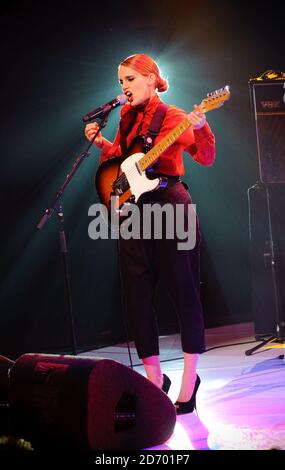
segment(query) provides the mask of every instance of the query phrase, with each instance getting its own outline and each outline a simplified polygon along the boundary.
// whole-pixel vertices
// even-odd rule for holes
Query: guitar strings
[[[189,127],[189,123],[187,123],[187,127],[183,128],[185,124],[181,123],[175,132],[172,132],[172,135],[166,139],[162,139],[162,141],[157,144],[157,146],[159,150],[157,158],[159,158],[159,155],[172,145],[183,132]],[[121,183],[125,180],[129,181],[125,173],[121,174],[116,181],[120,184]],[[137,172],[136,168],[133,168],[128,174],[128,176],[132,176],[136,174]],[[154,154],[157,152],[153,149],[152,149],[147,153],[151,153]],[[142,159],[145,158],[146,154],[145,155]]]

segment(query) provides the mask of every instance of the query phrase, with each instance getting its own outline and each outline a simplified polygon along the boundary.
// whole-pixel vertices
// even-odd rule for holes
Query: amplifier
[[[254,116],[257,142],[257,147],[260,181],[264,183],[285,183],[285,74],[280,73],[279,78],[269,79],[270,74],[264,73],[261,77],[249,80],[249,84],[252,110]],[[269,70],[276,78],[276,74]]]

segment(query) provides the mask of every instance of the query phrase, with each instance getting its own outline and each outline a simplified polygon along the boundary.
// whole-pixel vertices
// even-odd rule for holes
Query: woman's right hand
[[[97,122],[93,122],[86,125],[85,130],[85,135],[88,140],[91,141],[98,130],[99,126]],[[99,132],[96,137],[94,141],[94,143],[98,146],[96,147],[102,148],[103,144],[103,137],[101,132]]]

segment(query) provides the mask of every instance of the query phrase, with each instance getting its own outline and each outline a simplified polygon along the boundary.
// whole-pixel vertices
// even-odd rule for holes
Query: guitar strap
[[[162,103],[160,104],[159,104],[155,112],[149,127],[146,133],[143,137],[144,143],[144,149],[146,153],[153,147],[156,138],[159,133],[162,124],[165,117],[168,106],[166,104]],[[153,173],[154,169],[153,167],[158,163],[158,159],[152,166],[146,170],[147,174],[150,175]]]
[[[159,104],[155,112],[149,127],[144,137],[144,144],[145,150],[146,152],[150,150],[153,146],[154,145],[155,139],[159,133],[162,124],[166,114],[167,108],[168,110],[168,105],[167,105],[163,103]]]

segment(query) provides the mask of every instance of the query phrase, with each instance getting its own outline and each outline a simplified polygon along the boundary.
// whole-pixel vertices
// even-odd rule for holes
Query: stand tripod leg
[[[246,351],[245,350],[245,355],[248,356],[252,354],[259,349],[265,345],[270,342],[272,342],[277,339],[273,336],[272,336],[265,340],[261,342],[261,343],[254,347]]]

